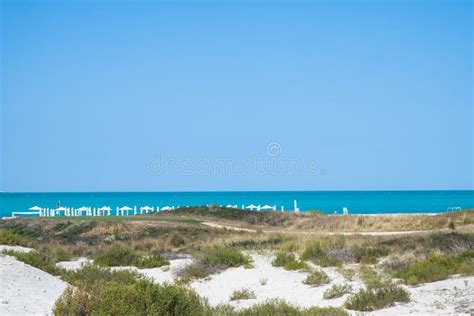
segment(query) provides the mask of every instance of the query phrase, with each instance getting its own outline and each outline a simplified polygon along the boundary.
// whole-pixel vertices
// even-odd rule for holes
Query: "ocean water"
[[[411,213],[435,213],[446,212],[448,207],[474,208],[474,191],[468,191],[283,191],[223,192],[103,192],[63,193],[0,193],[0,217],[11,216],[12,211],[26,211],[31,207],[37,205],[41,207],[55,208],[58,202],[65,207],[80,207],[85,206],[96,207],[109,206],[113,209],[126,205],[131,207],[150,206],[156,207],[173,206],[189,206],[214,204],[225,205],[231,204],[240,206],[252,204],[276,206],[279,211],[283,205],[286,211],[293,210],[293,201],[297,200],[298,206],[302,211],[315,209],[330,213],[342,213],[342,208],[346,206],[351,214]]]

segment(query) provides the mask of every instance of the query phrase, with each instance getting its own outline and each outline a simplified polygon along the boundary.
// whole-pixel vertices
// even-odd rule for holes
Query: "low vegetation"
[[[0,229],[0,244],[3,245],[12,245],[27,246],[28,244],[28,238],[22,235],[11,229]]]
[[[345,242],[345,238],[333,238],[331,239],[323,239],[315,240],[307,244],[301,256],[301,260],[310,260],[319,265],[323,267],[332,266],[342,266],[342,261],[338,258],[333,255],[331,255],[331,251],[335,249],[343,249]]]
[[[96,283],[86,289],[83,285],[75,288],[69,287],[58,300],[55,305],[54,310],[54,315],[88,315],[92,314],[99,315],[205,315],[208,308],[205,302],[193,291],[186,288],[173,285],[163,284],[165,285],[156,284],[146,280],[140,280],[131,284],[119,284],[114,282]]]
[[[371,311],[384,308],[391,306],[397,302],[407,302],[410,300],[409,293],[404,289],[399,286],[392,284],[387,284],[379,288],[361,289],[356,293],[350,296],[345,303],[345,307],[352,310],[363,311]]]
[[[324,271],[317,269],[312,269],[307,277],[303,282],[305,284],[313,286],[317,286],[325,284],[327,284],[330,282],[330,278],[328,276]]]
[[[348,295],[344,307],[358,311],[370,311],[410,300],[405,288],[392,282],[391,277],[399,278],[407,284],[418,284],[440,280],[454,274],[474,275],[474,234],[469,230],[474,222],[474,211],[445,215],[405,217],[333,216],[316,213],[295,215],[278,212],[253,212],[215,207],[180,208],[173,212],[126,218],[106,217],[102,218],[18,219],[0,222],[0,244],[29,246],[38,250],[28,254],[13,252],[8,253],[27,263],[60,277],[74,286],[65,291],[55,308],[55,315],[138,315],[145,314],[176,315],[180,314],[211,315],[348,315],[342,308],[321,308],[301,309],[280,301],[271,301],[239,310],[228,305],[212,308],[194,292],[179,285],[194,279],[204,278],[230,267],[253,268],[251,261],[242,251],[272,252],[276,254],[272,264],[287,270],[301,270],[308,273],[306,284],[316,286],[330,283],[329,277],[321,269],[311,269],[309,261],[323,267],[334,266],[349,281],[354,279],[356,271],[342,266],[347,263],[360,263],[359,276],[365,284],[365,289],[352,293],[349,284],[334,285],[325,291],[324,298],[330,299]],[[111,271],[108,267],[115,266],[160,267],[168,264],[167,258],[173,258],[177,254],[193,254],[194,262],[179,273],[180,283],[168,286],[155,285],[138,273],[126,271]],[[400,236],[368,236],[356,235],[348,237],[307,234],[286,234],[287,231],[363,231],[437,229],[444,228],[441,232]],[[97,265],[88,265],[78,271],[65,271],[56,267],[55,263],[79,256],[94,259]],[[232,226],[244,225],[260,231],[256,233],[214,228],[199,224],[208,219]],[[261,286],[276,280],[259,279]],[[236,300],[246,295],[236,292]],[[455,229],[446,229],[452,221]],[[373,266],[386,256],[384,263]]]
[[[122,284],[124,285],[133,284],[139,279],[143,278],[142,275],[132,271],[127,270],[123,270],[113,271],[108,268],[90,264],[82,267],[81,269],[73,271],[63,271],[62,275],[62,279],[72,285],[77,286],[83,285],[87,286],[92,285],[95,283],[105,283],[112,282],[116,284]]]
[[[246,256],[239,250],[235,248],[227,246],[213,246],[202,250],[202,252],[197,255],[197,259],[195,262],[179,272],[180,281],[186,283],[194,279],[198,279],[206,277],[209,275],[231,267],[236,267],[243,266],[247,268],[252,268],[250,258]]]
[[[249,289],[241,289],[239,290],[235,290],[232,294],[230,298],[231,301],[238,300],[242,300],[255,299],[256,297],[255,292]]]
[[[328,289],[324,292],[323,297],[325,299],[333,299],[341,297],[346,294],[348,294],[352,292],[352,286],[349,284],[343,284],[339,285],[335,284],[330,288]]]
[[[450,257],[439,255],[433,255],[425,260],[420,260],[399,271],[394,274],[395,277],[403,279],[408,284],[412,285],[436,281],[448,278],[451,275],[455,274],[474,275],[474,250],[468,250],[458,256]]]
[[[141,256],[133,250],[124,246],[116,245],[107,249],[95,258],[94,262],[98,265],[103,266],[109,267],[116,266],[135,266],[141,268],[151,268],[160,267],[164,265],[168,265],[169,261],[162,257],[159,253],[155,253],[149,256]]]
[[[270,300],[263,303],[255,305],[251,307],[237,310],[229,305],[220,306],[211,310],[210,315],[227,316],[264,316],[275,315],[298,316],[346,316],[350,315],[342,308],[328,307],[323,308],[319,307],[303,308],[298,308],[280,300]]]
[[[272,262],[272,265],[276,267],[282,267],[286,270],[306,270],[308,269],[308,265],[303,261],[297,260],[294,254],[293,253],[289,253],[280,252],[278,253],[277,253],[275,258]]]
[[[11,250],[7,250],[2,253],[15,257],[18,260],[44,271],[54,275],[59,275],[62,269],[57,268],[55,264],[51,257],[43,253],[37,251],[25,252],[19,252]]]

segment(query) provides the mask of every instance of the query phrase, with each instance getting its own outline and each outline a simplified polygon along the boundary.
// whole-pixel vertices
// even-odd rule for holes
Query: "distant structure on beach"
[[[89,216],[132,216],[155,213],[166,211],[171,211],[175,209],[175,206],[154,207],[150,206],[144,206],[140,207],[134,206],[133,208],[128,206],[116,207],[115,214],[112,214],[112,209],[110,206],[92,207],[83,206],[78,208],[60,206],[59,200],[56,208],[44,208],[36,205],[28,209],[28,211],[13,211],[11,219],[20,216],[28,216],[51,217],[62,216],[66,217]],[[260,212],[261,211],[276,211],[278,206],[274,205],[273,206],[266,204],[264,206],[251,204],[247,206],[242,205],[242,210],[247,210]],[[297,213],[301,212],[297,205],[297,201],[294,199],[294,208],[293,212]],[[232,208],[238,209],[238,205],[221,205],[221,207]],[[285,212],[283,204],[280,211]]]

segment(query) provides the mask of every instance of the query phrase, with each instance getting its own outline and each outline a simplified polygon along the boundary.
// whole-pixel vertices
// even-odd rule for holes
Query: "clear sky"
[[[1,191],[142,191],[269,190],[460,189],[473,189],[473,1],[259,1],[166,2],[150,1],[45,1],[1,0]],[[222,161],[240,171],[216,170]],[[299,166],[310,164],[312,168],[285,169],[284,162]],[[277,168],[262,171],[255,161]],[[169,171],[161,168],[168,163]]]

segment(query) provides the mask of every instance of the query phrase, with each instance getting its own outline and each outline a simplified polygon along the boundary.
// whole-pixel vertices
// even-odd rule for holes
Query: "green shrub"
[[[57,237],[64,240],[72,240],[79,236],[80,235],[89,231],[93,229],[97,224],[96,222],[82,222],[82,223],[71,225],[67,225],[65,229],[61,232],[57,234]]]
[[[317,258],[313,261],[317,264],[322,267],[340,267],[342,266],[342,262],[339,259],[327,257],[328,256],[323,256],[318,258]]]
[[[138,261],[139,257],[135,251],[130,248],[124,246],[116,245],[107,249],[94,258],[94,262],[99,265],[108,267],[115,266],[128,266],[132,265]]]
[[[393,274],[395,277],[403,279],[406,283],[411,285],[441,280],[446,278],[453,274],[465,274],[469,275],[474,274],[474,250],[468,250],[458,256],[454,257],[449,257],[438,255],[434,255],[425,260],[420,260],[412,264],[406,268]]]
[[[281,252],[285,252],[286,253],[290,252],[294,252],[298,250],[299,248],[299,244],[295,241],[286,241],[286,242],[282,244],[280,248]]]
[[[274,248],[281,244],[285,242],[288,238],[281,235],[274,235],[268,237],[264,239],[257,239],[253,238],[230,242],[228,246],[233,247],[247,249],[263,249]]]
[[[187,266],[182,270],[179,273],[180,282],[185,283],[187,283],[194,279],[199,279],[204,278],[208,276],[213,272],[209,267],[202,264],[202,263],[197,262]]]
[[[364,283],[367,288],[369,289],[373,289],[380,288],[386,285],[386,280],[383,280],[381,276],[373,269],[369,267],[363,266],[359,269],[359,275],[361,279]]]
[[[309,210],[303,213],[306,215],[311,216],[318,216],[325,215],[325,212],[320,210]]]
[[[372,256],[364,256],[366,257],[362,257],[359,262],[364,265],[372,265],[377,263],[378,261],[376,257]]]
[[[28,239],[22,235],[13,230],[9,229],[0,229],[0,244],[7,245],[14,245],[27,246],[28,244]]]
[[[99,297],[92,294],[98,293],[98,284],[92,289],[86,289],[86,286],[84,284],[80,284],[76,286],[68,286],[57,300],[53,308],[53,312],[55,316],[78,315],[91,315]]]
[[[299,260],[294,260],[296,261],[289,262],[282,267],[286,270],[292,271],[295,270],[306,270],[308,269],[308,265],[304,262]]]
[[[78,286],[82,284],[88,286],[98,282],[106,283],[107,282],[113,282],[117,284],[132,284],[134,283],[143,276],[133,271],[123,270],[113,271],[108,268],[96,266],[96,265],[89,264],[84,266],[80,269],[73,271],[64,271],[62,275],[63,280],[73,285]]]
[[[221,268],[236,267],[243,265],[250,260],[245,256],[237,249],[231,247],[221,246],[216,246],[206,250],[201,260],[202,263],[209,266]]]
[[[352,286],[350,284],[346,284],[338,285],[334,284],[331,288],[328,289],[324,292],[323,297],[325,299],[331,299],[338,298],[346,294],[350,294],[352,290]]]
[[[118,266],[135,266],[139,268],[151,268],[160,267],[164,265],[168,265],[170,262],[158,253],[153,254],[150,256],[139,256],[137,252],[128,247],[116,245],[107,249],[97,256],[94,261],[98,265],[107,267]]]
[[[381,257],[386,256],[389,254],[389,250],[387,247],[379,246],[373,247],[375,246],[355,246],[351,248],[351,252],[352,252],[356,260],[356,262],[359,262],[365,264],[373,264],[377,263],[377,258]]]
[[[18,260],[51,274],[56,275],[60,274],[61,269],[57,268],[54,261],[52,260],[50,256],[46,255],[46,254],[35,251],[25,252],[17,252],[12,250],[8,250],[3,252],[6,254],[14,257]]]
[[[278,253],[277,253],[273,261],[272,260],[272,265],[276,267],[282,267],[286,264],[292,262],[296,260],[295,255],[292,253],[288,253],[280,252]]]
[[[305,248],[301,256],[301,260],[311,260],[317,264],[324,267],[331,266],[341,266],[342,262],[338,259],[330,256],[328,252],[332,249],[338,249],[343,248],[345,242],[345,238],[341,237],[341,238],[330,239],[326,240],[318,240],[308,243]]]
[[[263,303],[247,308],[237,310],[228,305],[215,308],[214,307],[212,315],[239,316],[270,316],[274,315],[297,316],[348,316],[349,314],[342,308],[329,307],[323,308],[318,307],[304,308],[298,308],[280,300],[269,300]]]
[[[351,281],[354,279],[355,271],[356,270],[344,268],[339,268],[338,271],[346,280]]]
[[[147,257],[138,258],[134,264],[136,267],[141,268],[151,268],[160,267],[165,265],[169,265],[169,261],[165,258],[159,254],[155,254]]]
[[[77,311],[85,301],[87,307],[85,315],[91,314],[98,315],[158,315],[205,315],[208,309],[207,304],[192,290],[174,285],[166,285],[155,284],[149,281],[144,280],[140,280],[135,283],[126,285],[113,282],[107,283],[90,288],[87,292],[84,290],[76,294],[69,288],[65,292],[56,303],[54,310],[54,315],[80,315]]]
[[[240,290],[235,290],[232,294],[230,298],[231,301],[236,300],[242,300],[255,299],[256,297],[255,292],[249,289],[242,289]]]
[[[66,261],[71,260],[72,256],[64,247],[58,246],[51,250],[51,256],[54,262]]]
[[[449,221],[448,228],[452,230],[455,230],[456,229],[455,225],[453,221]]]
[[[272,262],[272,265],[276,267],[282,267],[286,270],[296,270],[307,269],[308,267],[306,263],[302,261],[298,260],[296,260],[295,255],[291,253],[286,253],[281,252],[277,253],[275,258]]]
[[[371,311],[384,308],[392,305],[397,302],[407,302],[410,300],[409,293],[401,287],[391,284],[380,288],[372,289],[361,289],[356,293],[350,296],[345,303],[345,307],[348,309],[360,311]]]
[[[321,270],[314,269],[310,271],[310,272],[306,279],[302,282],[305,284],[314,286],[318,286],[324,284],[328,284],[330,281],[330,279],[325,272]]]

